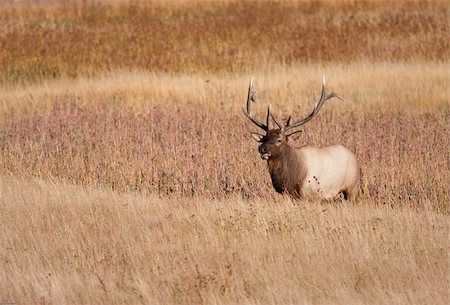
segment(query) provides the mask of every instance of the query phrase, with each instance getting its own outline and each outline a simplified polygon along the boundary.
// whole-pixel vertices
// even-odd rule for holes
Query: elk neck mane
[[[271,176],[272,183],[276,191],[281,193],[286,192],[299,195],[300,190],[304,180],[306,177],[306,169],[300,154],[292,147],[287,144],[282,151],[281,155],[274,159],[269,159],[268,164],[269,172]]]

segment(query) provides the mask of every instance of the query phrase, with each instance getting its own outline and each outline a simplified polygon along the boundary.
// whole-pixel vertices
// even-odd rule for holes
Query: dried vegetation
[[[226,71],[236,72],[254,70],[274,64],[288,65],[299,62],[349,62],[357,60],[386,61],[448,60],[449,39],[444,39],[449,33],[448,6],[445,1],[418,1],[394,3],[390,1],[357,2],[349,1],[314,1],[270,2],[234,1],[175,3],[170,4],[155,3],[99,4],[91,5],[75,1],[66,5],[2,6],[0,22],[0,41],[3,56],[0,56],[0,82],[19,83],[65,76],[94,75],[101,71],[135,68],[157,71],[209,72]]]
[[[94,303],[227,304],[449,304],[448,283],[449,119],[449,12],[445,2],[433,1],[383,2],[328,1],[270,2],[200,2],[150,3],[152,4],[67,2],[63,4],[0,5],[0,302],[60,304]],[[363,194],[358,206],[339,203],[294,202],[273,192],[264,162],[259,159],[254,141],[248,136],[250,126],[240,111],[250,75],[256,75],[260,115],[269,100],[279,117],[306,115],[319,92],[322,71],[329,80],[329,86],[346,98],[346,102],[333,101],[307,126],[299,143],[318,145],[341,143],[354,150],[363,167]]]

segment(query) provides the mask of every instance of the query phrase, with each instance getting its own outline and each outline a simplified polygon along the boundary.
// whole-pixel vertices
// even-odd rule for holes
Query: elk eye
[[[281,143],[282,141],[282,139],[278,139],[277,142],[277,143]]]

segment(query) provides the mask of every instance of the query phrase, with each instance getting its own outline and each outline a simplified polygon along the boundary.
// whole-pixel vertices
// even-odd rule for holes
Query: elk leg
[[[356,202],[359,192],[359,187],[360,186],[356,185],[354,187],[350,189],[343,192],[346,200],[348,200],[352,202]]]

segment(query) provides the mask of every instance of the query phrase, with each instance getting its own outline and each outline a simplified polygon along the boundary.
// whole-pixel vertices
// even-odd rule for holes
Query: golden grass
[[[0,83],[19,83],[98,74],[119,69],[144,69],[153,71],[214,73],[220,71],[236,72],[253,70],[279,64],[290,65],[297,62],[321,63],[326,62],[351,62],[357,60],[380,61],[444,61],[449,59],[449,11],[446,1],[398,1],[375,2],[347,1],[225,2],[170,2],[122,3],[114,6],[107,3],[92,5],[79,3],[24,5],[20,6],[0,5],[0,44],[2,48],[0,59]]]
[[[448,94],[449,74],[450,62],[389,63],[385,62],[351,62],[353,63],[307,64],[300,63],[290,66],[279,65],[256,70],[249,73],[158,73],[142,71],[115,71],[95,77],[81,77],[74,79],[46,80],[38,84],[16,85],[5,85],[0,88],[0,110],[6,112],[24,108],[28,110],[35,109],[51,108],[55,101],[74,100],[81,104],[92,104],[98,102],[114,102],[139,110],[147,109],[153,106],[170,104],[179,107],[192,106],[225,111],[239,112],[245,100],[247,87],[251,76],[255,78],[258,98],[261,103],[259,110],[263,110],[269,103],[275,107],[275,112],[285,115],[293,111],[308,112],[320,92],[322,78],[322,74],[326,76],[328,86],[345,97],[346,102],[333,104],[333,108],[339,112],[358,111],[366,112],[403,111],[411,114],[430,113],[444,113],[449,106]]]
[[[0,5],[0,301],[21,304],[384,304],[449,304],[448,228],[450,120],[448,8],[444,1],[379,2],[375,1],[211,2],[188,1],[140,3],[123,2],[92,4],[74,1],[57,4]],[[319,93],[322,73],[326,74],[329,86],[347,99],[328,102],[319,115],[305,127],[299,144],[322,145],[340,143],[355,151],[363,170],[363,191],[358,204],[293,201],[274,192],[266,167],[248,133],[254,128],[241,112],[250,76],[255,75],[259,102],[255,110],[261,116],[270,101],[278,117],[300,117],[309,112]]]
[[[118,190],[147,190],[161,194],[218,198],[239,194],[244,197],[270,197],[274,195],[264,162],[259,159],[255,143],[248,136],[251,125],[242,114],[240,109],[246,95],[247,78],[239,75],[234,79],[229,76],[180,76],[119,73],[99,80],[79,80],[73,84],[58,82],[4,92],[5,100],[2,113],[0,140],[3,144],[0,154],[0,169],[3,173],[41,177],[47,179],[65,179],[75,183],[92,186],[103,185]],[[306,127],[304,135],[298,144],[322,145],[340,143],[355,151],[364,171],[365,198],[372,203],[415,206],[430,204],[440,211],[447,211],[449,191],[445,186],[449,178],[447,152],[450,141],[447,128],[450,109],[447,97],[447,65],[431,64],[361,64],[328,66],[323,69],[330,75],[329,85],[346,98],[347,102],[331,101],[317,118]],[[317,66],[304,66],[281,69],[277,72],[257,74],[260,101],[259,114],[265,110],[264,98],[267,92],[277,114],[284,117],[293,112],[295,118],[303,116],[309,111],[320,90],[320,77]],[[343,76],[341,80],[337,75],[340,70]]]
[[[185,199],[162,199],[150,194],[120,194],[106,190],[85,188],[59,183],[46,183],[40,180],[22,180],[3,176],[0,181],[1,228],[0,241],[0,283],[3,300],[19,303],[36,304],[44,300],[46,304],[137,304],[421,304],[448,304],[448,218],[427,208],[417,213],[410,208],[391,208],[386,206],[304,203],[291,202],[288,198],[245,201],[234,197],[227,200]]]

